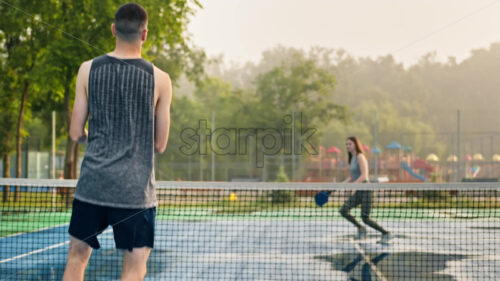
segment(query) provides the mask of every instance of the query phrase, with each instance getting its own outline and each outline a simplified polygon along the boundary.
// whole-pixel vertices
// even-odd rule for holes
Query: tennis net
[[[157,208],[155,246],[149,259],[146,280],[497,280],[500,273],[500,185],[496,183],[418,184],[389,184],[275,183],[240,182],[158,182],[157,192],[159,203]],[[72,199],[76,181],[68,180],[0,179],[0,280],[61,280],[65,265],[69,242],[68,227],[71,215]],[[102,248],[93,252],[85,273],[86,280],[120,280],[122,252],[115,249],[112,231],[109,227],[98,237]],[[366,227],[367,233],[358,232],[349,214],[362,226]],[[389,232],[384,241],[380,241],[384,231]],[[317,203],[322,200],[327,201],[321,208]]]

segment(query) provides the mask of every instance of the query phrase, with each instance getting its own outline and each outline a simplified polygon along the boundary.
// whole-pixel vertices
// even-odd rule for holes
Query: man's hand
[[[88,133],[87,129],[84,128],[83,131],[81,138],[78,141],[78,143],[83,144],[87,144],[88,140]]]

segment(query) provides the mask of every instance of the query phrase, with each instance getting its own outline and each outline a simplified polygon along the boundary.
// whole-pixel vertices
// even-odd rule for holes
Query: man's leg
[[[68,254],[66,267],[63,279],[64,281],[83,280],[85,270],[93,248],[97,250],[100,246],[96,236],[103,231],[107,225],[103,212],[105,212],[105,208],[87,203],[74,199],[71,218],[68,232],[70,235],[70,248]]]
[[[121,281],[142,281],[146,275],[147,269],[147,261],[151,251],[151,248],[147,247],[140,248],[133,248],[133,251],[124,250],[124,255]]]
[[[112,208],[110,214],[110,220],[113,226],[113,232],[117,249],[123,249],[124,256],[122,271],[122,281],[144,280],[147,270],[147,261],[151,251],[154,246],[154,235],[156,210],[154,207],[147,209],[132,209]]]
[[[82,241],[71,236],[70,241],[70,248],[68,253],[67,262],[63,278],[63,281],[76,281],[84,279],[84,272],[91,254],[92,248],[86,243]]]

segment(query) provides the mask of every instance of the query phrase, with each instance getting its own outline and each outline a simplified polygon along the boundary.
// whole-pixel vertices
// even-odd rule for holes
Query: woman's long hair
[[[357,154],[364,153],[364,152],[361,145],[360,141],[355,136],[351,136],[346,139],[352,141],[355,145],[356,150]],[[348,151],[348,162],[350,165],[352,157],[352,153]]]

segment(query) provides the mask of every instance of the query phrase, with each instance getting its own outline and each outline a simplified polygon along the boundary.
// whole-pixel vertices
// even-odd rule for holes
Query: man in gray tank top
[[[113,52],[82,63],[77,77],[75,101],[73,109],[69,136],[75,141],[88,141],[87,147],[74,197],[73,208],[69,229],[70,239],[70,246],[63,280],[83,280],[86,266],[92,251],[100,247],[97,237],[108,225],[112,225],[116,247],[124,250],[122,276],[122,280],[142,280],[146,274],[146,264],[154,242],[154,223],[157,203],[155,191],[154,164],[154,153],[162,153],[166,148],[170,124],[170,106],[172,95],[172,89],[169,75],[141,58],[141,49],[147,35],[147,14],[143,7],[133,2],[120,7],[117,11],[111,29],[116,41],[116,46]],[[88,118],[88,134],[85,127]]]

